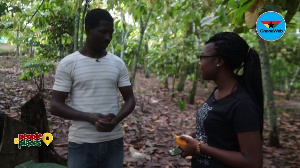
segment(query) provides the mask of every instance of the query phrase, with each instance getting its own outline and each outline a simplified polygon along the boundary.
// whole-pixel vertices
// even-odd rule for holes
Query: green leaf
[[[172,6],[172,8],[176,6],[178,2],[174,1],[176,2],[173,2],[170,6],[171,8]]]
[[[15,13],[20,12],[22,12],[22,10],[17,6],[13,6],[11,11]]]
[[[180,111],[182,112],[186,110],[186,102],[181,100],[178,100],[177,103],[178,106]]]
[[[280,13],[282,12],[282,10],[280,6],[276,4],[272,3],[265,3],[263,9],[264,7],[264,11],[274,11]]]
[[[220,17],[218,16],[213,17],[209,16],[205,16],[207,17],[202,18],[200,22],[201,26],[204,26],[211,23]]]
[[[28,6],[30,2],[28,1],[30,0],[21,0],[21,1],[24,5]]]
[[[235,0],[230,0],[227,5],[228,5],[229,8],[236,8],[236,4]]]
[[[130,121],[135,122],[139,120],[140,119],[136,117],[130,119],[132,120]]]
[[[243,0],[239,3],[240,7],[235,10],[232,10],[231,12],[235,11],[234,12],[234,16],[232,20],[232,22],[236,25],[240,25],[242,22],[244,18],[244,16],[243,18],[244,14],[251,6],[255,1],[256,0]]]

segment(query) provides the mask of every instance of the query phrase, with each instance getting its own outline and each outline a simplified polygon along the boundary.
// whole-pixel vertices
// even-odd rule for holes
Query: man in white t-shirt
[[[55,76],[55,81],[52,92],[52,100],[50,108],[51,113],[66,119],[72,120],[72,124],[69,129],[68,168],[94,168],[98,167],[105,168],[118,168],[123,167],[123,159],[124,155],[123,148],[123,136],[122,129],[119,123],[132,112],[135,106],[135,100],[125,63],[118,57],[105,51],[112,38],[114,27],[113,19],[107,10],[99,9],[93,9],[87,13],[85,20],[86,42],[82,49],[71,54],[62,59],[57,68]],[[125,102],[121,109],[119,109],[118,94],[119,90]],[[70,94],[70,104],[64,103]]]

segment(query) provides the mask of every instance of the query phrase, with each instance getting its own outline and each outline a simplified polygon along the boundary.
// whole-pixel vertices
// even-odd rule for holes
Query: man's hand
[[[91,124],[95,126],[96,126],[96,122],[101,119],[105,119],[107,117],[105,115],[98,113],[88,113],[88,117],[87,121]]]
[[[100,132],[109,132],[113,130],[118,123],[113,119],[116,117],[114,114],[110,113],[106,115],[105,114],[103,118],[99,118],[97,122],[95,124],[96,129]]]

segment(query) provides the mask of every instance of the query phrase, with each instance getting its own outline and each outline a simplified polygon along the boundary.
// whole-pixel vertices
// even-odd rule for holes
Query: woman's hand
[[[183,152],[181,156],[184,158],[188,156],[192,156],[196,155],[197,146],[199,142],[197,139],[190,138],[186,136],[181,136],[180,139],[185,140],[187,143],[187,145],[181,148]]]

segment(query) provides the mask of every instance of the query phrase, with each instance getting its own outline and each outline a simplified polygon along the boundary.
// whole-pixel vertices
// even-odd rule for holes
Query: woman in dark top
[[[192,134],[194,139],[183,136],[180,137],[188,142],[183,149],[182,157],[192,156],[192,168],[221,168],[226,167],[251,168],[262,167],[262,141],[263,119],[263,97],[260,61],[257,52],[249,47],[245,40],[235,33],[227,32],[223,32],[215,35],[207,41],[200,59],[200,71],[203,80],[213,80],[217,86],[209,98],[198,110],[196,114],[196,132]]]

